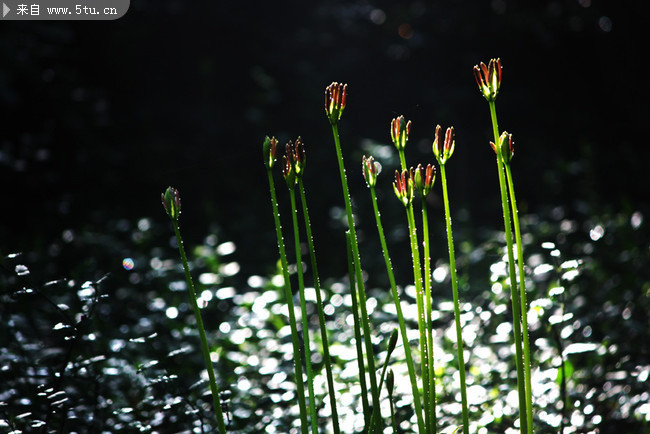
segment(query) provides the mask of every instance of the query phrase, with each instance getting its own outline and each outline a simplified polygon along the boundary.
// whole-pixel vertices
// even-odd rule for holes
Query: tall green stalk
[[[357,362],[358,366],[361,392],[362,406],[364,413],[364,418],[366,426],[370,426],[370,418],[371,416],[366,379],[366,372],[363,354],[363,349],[359,310],[357,292],[355,272],[356,265],[355,264],[350,231],[348,230],[346,234],[347,260],[348,264],[348,272],[352,302],[353,320],[353,325],[355,337],[355,343],[357,354]]]
[[[451,218],[447,184],[445,164],[440,164],[440,170],[444,204],[450,268],[454,306],[454,311],[456,332],[458,365],[460,377],[460,385],[463,423],[463,433],[469,433],[469,415],[467,399],[466,372],[464,357],[464,344],[462,334],[462,329],[460,319],[461,314],[460,311],[457,272],[455,261],[455,254]]]
[[[276,138],[270,139],[267,137],[264,143],[264,161],[267,171],[273,213],[277,240],[280,257],[284,283],[283,285],[284,293],[287,303],[291,333],[294,357],[294,369],[301,423],[301,433],[306,434],[309,428],[307,414],[302,365],[303,356],[300,345],[292,293],[290,283],[290,277],[288,269],[288,264],[282,230],[273,177],[271,170],[275,161],[275,155],[277,144]]]
[[[408,338],[405,322],[392,265],[385,237],[375,189],[376,185],[377,176],[380,170],[379,163],[376,163],[372,157],[367,158],[364,156],[362,164],[364,177],[370,189],[374,213],[386,268],[391,288],[391,292],[397,315],[399,328],[404,348],[406,360],[412,391],[419,432],[426,432],[419,389],[418,388],[414,362]],[[389,395],[392,395],[392,388],[389,388]]]
[[[198,305],[195,289],[179,228],[180,202],[180,197],[177,190],[169,187],[162,196],[163,204],[167,213],[171,220],[183,266],[184,271],[190,297],[190,301],[195,317],[201,343],[201,347],[204,360],[208,374],[214,409],[217,419],[218,430],[220,434],[225,434],[226,431],[222,409],[220,400],[219,389],[217,385],[204,326],[199,306]]]
[[[340,432],[334,382],[333,378],[331,358],[329,348],[328,337],[322,298],[320,282],[311,227],[304,186],[301,177],[298,180],[298,186],[300,193],[309,251],[315,290],[317,299],[317,308],[323,348],[324,360],[332,415],[332,419],[334,434],[339,434]]]
[[[347,86],[333,82],[326,90],[325,108],[332,130],[336,151],[349,231],[354,262],[359,301],[368,368],[373,406],[379,407],[379,392],[377,382],[374,355],[367,311],[367,300],[360,259],[359,249],[346,174],[342,153],[338,129],[338,121],[346,105],[347,93]],[[376,427],[379,429],[381,416],[378,411]]]
[[[304,278],[302,266],[300,238],[297,214],[297,210],[295,194],[295,185],[289,187],[291,210],[294,233],[294,241],[296,256],[296,266],[297,270],[302,321],[304,353],[306,366],[307,380],[309,395],[309,404],[312,432],[314,434],[318,434],[318,422],[315,399],[314,384],[314,377],[312,368],[309,329],[309,320],[306,305]]]
[[[523,247],[514,187],[514,183],[511,170],[510,162],[508,161],[505,166],[510,197],[517,250],[517,257],[519,280],[520,301],[521,305],[524,363],[524,369],[526,385],[526,410],[529,423],[529,433],[532,433],[533,427],[532,392],[532,386],[531,367],[529,337],[528,322],[527,315],[528,309],[524,269]]]
[[[423,235],[424,263],[424,274],[423,278],[424,284],[425,308],[425,324],[427,331],[427,339],[428,377],[430,400],[430,410],[433,417],[434,433],[436,429],[436,398],[435,373],[433,343],[432,308],[431,269],[430,246],[429,230],[426,197],[422,196],[421,204],[422,208]]]
[[[526,406],[526,390],[522,343],[521,320],[521,307],[519,297],[517,293],[516,266],[514,256],[514,251],[511,219],[508,196],[502,152],[499,145],[497,148],[497,166],[501,197],[507,248],[509,278],[512,304],[513,324],[518,388],[519,398],[520,418],[521,432],[528,432],[528,424]],[[495,143],[499,143],[499,133],[495,105],[494,101],[489,101]]]

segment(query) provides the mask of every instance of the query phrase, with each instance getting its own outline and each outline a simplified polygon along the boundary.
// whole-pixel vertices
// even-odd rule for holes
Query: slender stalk
[[[310,221],[304,185],[300,177],[298,182],[308,243],[312,272],[317,300],[317,308],[322,341],[326,374],[332,414],[332,419],[334,434],[340,433],[334,383],[332,371],[332,366],[329,348],[328,337],[322,299],[320,282]]]
[[[463,433],[469,433],[469,415],[467,399],[466,374],[465,363],[464,358],[462,330],[460,319],[460,311],[457,273],[455,261],[455,254],[451,219],[447,183],[445,164],[440,164],[440,171],[443,194],[448,246],[450,270],[451,275],[455,320],[457,343],[457,353],[460,378],[460,385],[462,409],[463,429]]]
[[[417,235],[412,202],[407,209],[407,216],[413,263],[416,292],[416,302],[418,305],[418,327],[420,334],[421,365],[423,389],[425,425],[427,433],[435,433],[437,429],[435,406],[435,392],[431,393],[432,389],[435,389],[435,376],[433,386],[431,384],[430,371],[431,361],[429,357],[429,348],[432,348],[432,343],[428,339],[427,331],[429,328],[430,319],[426,319],[421,271],[420,257],[417,239]],[[402,171],[407,170],[404,149],[399,149],[398,152]],[[432,318],[428,309],[429,314],[429,318]]]
[[[371,187],[371,194],[376,223],[379,234],[381,244],[392,293],[393,299],[396,309],[400,332],[405,352],[406,360],[412,391],[419,432],[425,432],[425,426],[422,411],[421,400],[417,384],[417,380],[411,350],[409,343],[405,322],[402,310],[390,257],[380,216],[375,189]]]
[[[213,401],[214,408],[217,418],[218,429],[220,434],[225,434],[226,430],[224,420],[219,393],[219,389],[216,382],[213,365],[211,359],[205,331],[199,306],[198,307],[197,298],[193,281],[190,272],[188,263],[179,228],[178,219],[172,219],[172,223],[174,230],[185,274],[190,300],[194,313],[198,328],[202,351],[208,374]]]
[[[517,248],[517,257],[519,280],[520,301],[521,305],[523,345],[524,359],[524,369],[526,385],[526,410],[529,423],[528,428],[529,433],[533,432],[532,388],[530,352],[528,324],[527,313],[528,309],[525,282],[523,251],[523,246],[517,208],[513,179],[510,164],[505,164],[508,185],[512,211],[512,218],[514,226],[516,244]]]
[[[357,238],[346,175],[341,148],[337,123],[332,123],[331,126],[335,144],[344,199],[349,230],[354,263],[361,315],[361,321],[363,328],[367,362],[370,381],[373,406],[379,406],[379,398],[373,349],[366,304],[367,302],[362,272]],[[378,413],[378,423],[381,415]]]
[[[296,256],[296,263],[301,311],[303,334],[304,353],[307,373],[307,382],[309,394],[310,413],[312,432],[314,434],[318,434],[318,420],[315,401],[314,382],[314,378],[311,360],[311,340],[309,334],[309,322],[306,304],[304,278],[302,266],[301,250],[296,201],[294,187],[289,188],[291,209],[294,233],[294,241]]]
[[[435,413],[431,414],[429,386],[428,355],[428,345],[426,333],[426,325],[424,307],[424,297],[422,283],[420,257],[418,245],[417,235],[415,227],[413,207],[411,202],[406,209],[409,227],[414,229],[409,231],[409,235],[411,247],[414,275],[414,279],[416,290],[416,301],[418,312],[418,327],[420,334],[420,344],[421,360],[422,382],[424,401],[424,409],[426,432],[430,433],[435,431]]]
[[[370,408],[367,394],[366,373],[363,355],[363,349],[360,322],[359,318],[355,272],[355,265],[353,257],[351,235],[349,229],[346,233],[346,239],[348,266],[348,272],[350,284],[350,289],[352,301],[353,319],[355,338],[355,342],[357,354],[357,361],[358,365],[361,391],[362,405],[364,413],[364,419],[367,426],[369,426]]]
[[[294,356],[294,367],[301,423],[301,430],[302,434],[308,433],[308,426],[306,404],[302,366],[302,352],[300,346],[293,300],[288,269],[288,264],[282,231],[273,178],[271,169],[267,169],[276,233],[283,274],[284,284],[284,292],[287,302],[291,332]]]
[[[430,252],[428,218],[426,202],[425,198],[422,198],[423,243],[424,253],[424,274],[425,312],[426,316],[425,320],[427,332],[428,350],[428,365],[430,404],[430,410],[433,417],[434,432],[436,429],[436,397],[435,374],[434,363],[433,340],[432,315],[431,263]]]
[[[497,152],[497,162],[502,206],[507,247],[507,251],[509,266],[509,279],[511,292],[515,349],[520,415],[520,428],[522,432],[528,432],[528,421],[526,409],[526,396],[522,349],[521,324],[521,315],[519,299],[517,294],[516,271],[512,234],[512,226],[508,201],[508,197],[504,169],[503,157],[501,151],[500,146],[496,146]],[[494,136],[494,143],[498,145],[500,136],[498,127],[495,104],[494,101],[489,101],[490,110]]]

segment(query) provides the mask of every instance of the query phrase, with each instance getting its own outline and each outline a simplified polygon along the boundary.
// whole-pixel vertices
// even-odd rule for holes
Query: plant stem
[[[313,380],[314,379],[311,360],[311,353],[309,331],[309,322],[306,304],[304,278],[302,266],[300,239],[295,192],[295,186],[289,188],[294,235],[294,241],[296,257],[296,263],[301,311],[303,334],[304,353],[306,366],[309,397],[311,424],[313,434],[318,434],[318,420],[315,401],[314,385]]]
[[[423,243],[424,253],[424,276],[425,312],[426,316],[425,320],[425,324],[427,332],[428,352],[427,356],[428,360],[429,392],[430,396],[430,411],[432,415],[434,433],[436,430],[436,398],[435,375],[434,363],[433,340],[432,315],[431,263],[430,252],[428,217],[426,202],[425,198],[422,198]]]
[[[457,353],[460,378],[460,385],[462,409],[463,429],[463,433],[469,433],[469,415],[467,399],[466,374],[464,355],[464,344],[462,334],[462,329],[460,319],[460,311],[457,273],[455,261],[455,252],[454,245],[447,184],[446,169],[444,164],[440,164],[440,172],[443,194],[448,246],[450,270],[451,275],[455,320],[457,343]]]
[[[517,257],[519,280],[520,301],[521,305],[523,343],[524,357],[524,366],[526,386],[526,406],[527,418],[529,422],[528,427],[528,433],[532,434],[533,430],[532,389],[531,367],[528,324],[527,315],[528,308],[525,284],[523,249],[523,244],[522,240],[515,194],[514,185],[510,164],[505,164],[505,166],[510,197],[517,250]]]
[[[425,425],[427,433],[435,433],[437,429],[435,406],[435,402],[431,403],[435,398],[435,391],[432,397],[429,370],[430,363],[429,356],[429,347],[433,344],[427,340],[427,333],[429,321],[425,317],[424,297],[422,283],[420,257],[412,202],[407,209],[407,216],[412,255],[414,274],[414,282],[416,289],[416,302],[418,305],[418,327],[420,334],[421,365],[423,389]],[[402,172],[409,169],[407,168],[404,149],[398,150]],[[435,389],[435,381],[433,387]]]
[[[304,186],[301,178],[298,178],[298,184],[300,193],[309,251],[315,290],[317,299],[317,307],[323,348],[324,358],[332,416],[332,421],[334,430],[334,434],[340,433],[334,383],[332,371],[332,366],[329,348],[328,337],[322,298],[320,282],[310,221]]]
[[[288,264],[282,232],[280,218],[272,173],[271,169],[267,169],[276,233],[283,274],[284,284],[283,286],[288,308],[294,356],[294,361],[295,380],[297,389],[301,423],[301,430],[302,434],[308,433],[308,426],[306,404],[302,366],[302,352],[300,346],[299,340],[289,273],[288,268]]]
[[[355,342],[357,354],[357,361],[358,365],[361,391],[362,405],[364,413],[365,424],[369,427],[370,409],[367,393],[366,373],[363,355],[363,350],[361,330],[360,325],[355,273],[355,265],[353,257],[351,235],[349,229],[346,233],[346,239],[348,266],[348,272],[352,302],[353,318],[355,338]]]
[[[413,359],[409,342],[404,318],[396,285],[396,283],[383,228],[380,216],[375,189],[371,188],[371,194],[376,223],[379,234],[382,250],[391,288],[393,299],[396,309],[399,327],[405,353],[407,366],[412,389],[413,397],[419,432],[425,432],[425,426],[422,413],[421,400],[418,388]]]
[[[515,349],[519,403],[520,428],[522,432],[528,432],[528,424],[526,408],[526,395],[522,352],[521,319],[520,305],[519,298],[517,294],[516,271],[513,246],[512,233],[512,226],[508,201],[508,194],[506,188],[503,159],[499,142],[499,133],[495,105],[494,101],[489,101],[490,110],[494,136],[494,143],[496,144],[498,173],[504,222],[504,226],[507,246],[507,251],[509,266],[509,279],[511,292]]]
[[[351,236],[350,237],[356,276],[361,314],[361,322],[363,327],[367,361],[371,387],[371,391],[373,406],[379,407],[379,396],[377,384],[374,356],[366,304],[367,302],[360,260],[359,249],[351,203],[341,148],[337,124],[332,122],[331,126],[335,144],[344,199],[348,225]],[[380,418],[380,413],[378,413],[378,423]]]
[[[409,228],[413,228],[409,233],[412,257],[414,276],[414,282],[416,290],[416,301],[418,313],[418,327],[420,335],[421,368],[422,374],[422,384],[424,400],[424,409],[426,432],[430,433],[435,431],[435,414],[431,414],[429,387],[428,360],[428,345],[426,333],[426,325],[424,307],[424,297],[422,285],[421,266],[420,262],[417,235],[415,227],[413,207],[411,202],[406,209]]]
[[[194,313],[198,328],[202,351],[208,374],[213,401],[214,408],[217,418],[218,429],[220,434],[225,434],[226,430],[224,420],[219,393],[219,389],[216,382],[214,371],[201,314],[197,301],[196,294],[180,232],[179,228],[178,219],[172,219],[172,223],[185,274],[186,281],[188,285],[188,291],[190,295],[190,300]]]

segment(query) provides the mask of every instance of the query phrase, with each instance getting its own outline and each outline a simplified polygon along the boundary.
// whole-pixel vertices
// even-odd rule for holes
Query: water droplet
[[[123,268],[128,271],[132,270],[134,268],[135,264],[134,260],[131,258],[128,257],[123,259],[122,264]]]

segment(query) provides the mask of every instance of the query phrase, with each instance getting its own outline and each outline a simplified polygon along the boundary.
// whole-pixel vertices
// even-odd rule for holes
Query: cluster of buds
[[[501,62],[499,58],[495,59],[491,59],[487,66],[482,62],[473,68],[475,78],[481,92],[488,102],[494,102],[498,93],[501,83],[501,72],[502,74]]]
[[[415,170],[414,175],[412,174],[414,184],[420,196],[424,198],[428,195],[432,188],[435,180],[436,170],[434,166],[429,163],[425,168],[419,163]]]
[[[498,147],[492,142],[490,142],[490,145],[498,157],[500,151],[504,164],[510,164],[511,161],[514,155],[514,143],[512,138],[512,134],[510,134],[504,131],[499,138],[499,143]]]
[[[402,202],[405,207],[407,207],[411,204],[414,197],[413,168],[410,173],[405,170],[404,169],[401,173],[396,170],[395,175],[395,180],[393,185],[395,193],[398,199]]]
[[[362,163],[363,175],[368,187],[373,188],[376,186],[377,179],[377,175],[380,173],[382,168],[380,163],[375,161],[372,156],[368,157],[364,155],[362,158]]]
[[[273,167],[276,160],[277,147],[278,143],[277,139],[275,137],[271,138],[267,136],[264,141],[263,145],[263,149],[264,163],[268,170]]]
[[[394,118],[391,122],[391,138],[397,149],[400,152],[404,150],[407,142],[411,127],[411,121],[407,122],[403,116],[399,116],[398,118]]]
[[[168,187],[165,192],[161,194],[162,203],[167,214],[173,221],[177,221],[179,217],[181,209],[180,197],[177,189],[170,187]]]
[[[285,151],[297,177],[302,178],[304,171],[305,164],[306,160],[306,156],[304,146],[301,137],[298,137],[293,144],[290,140],[286,145],[286,149]]]
[[[454,152],[455,146],[455,131],[453,126],[448,128],[445,133],[444,141],[442,140],[441,129],[440,125],[437,125],[434,133],[433,152],[440,165],[444,165]]]
[[[302,140],[299,136],[293,144],[290,140],[286,145],[285,154],[283,157],[282,172],[289,188],[293,188],[296,184],[298,178],[302,178],[304,171],[306,159],[306,154]]]
[[[333,125],[337,124],[346,105],[347,93],[347,84],[343,84],[334,82],[325,88],[325,110],[331,124]]]

